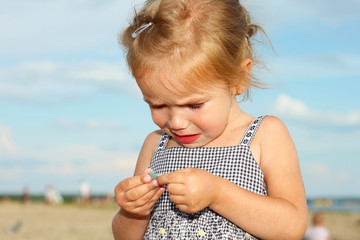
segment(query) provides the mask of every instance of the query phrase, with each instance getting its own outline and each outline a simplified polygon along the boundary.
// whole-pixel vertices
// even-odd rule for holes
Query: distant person
[[[312,220],[312,226],[307,229],[304,239],[307,240],[330,240],[330,234],[328,230],[324,225],[324,221],[323,216],[321,213],[314,213]]]
[[[114,196],[112,192],[107,192],[106,197],[105,195],[104,203],[106,204],[110,204],[114,202]]]
[[[52,186],[51,185],[47,185],[45,189],[44,199],[46,204],[51,204],[52,192],[52,188],[51,190]]]
[[[30,201],[30,191],[28,187],[24,187],[22,193],[22,195],[21,200],[23,204],[28,204]]]
[[[3,195],[2,202],[3,203],[10,203],[11,202],[11,198],[9,196],[5,195],[4,197]]]
[[[45,203],[48,204],[59,204],[63,203],[63,197],[61,195],[54,186],[50,185],[49,184],[46,188],[45,193]]]
[[[142,9],[138,11],[130,25],[122,34],[122,41],[127,51],[127,60],[145,101],[149,106],[153,121],[160,128],[148,135],[139,154],[134,176],[123,180],[115,187],[115,194],[120,210],[114,218],[112,226],[115,239],[300,239],[304,235],[307,224],[306,197],[295,146],[286,126],[279,118],[272,116],[254,117],[242,110],[242,104],[237,97],[245,97],[252,86],[260,86],[251,72],[254,56],[252,45],[254,35],[261,27],[253,23],[247,11],[238,0],[148,0]]]
[[[87,204],[91,203],[91,189],[89,183],[83,180],[81,180],[79,184],[79,191],[80,203],[84,203]]]

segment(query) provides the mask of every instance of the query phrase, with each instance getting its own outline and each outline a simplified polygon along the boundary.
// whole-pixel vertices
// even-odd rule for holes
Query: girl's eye
[[[151,105],[149,106],[153,109],[161,109],[165,107],[165,105]]]
[[[198,104],[189,104],[188,106],[192,109],[200,109],[204,104],[205,103],[200,103]]]

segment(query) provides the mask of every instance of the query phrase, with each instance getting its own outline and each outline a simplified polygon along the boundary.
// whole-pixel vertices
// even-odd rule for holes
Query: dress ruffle
[[[235,225],[208,208],[203,209],[203,210],[193,214],[189,214],[182,212],[178,209],[165,212],[155,211],[152,216],[147,229],[144,239],[152,240],[165,239],[187,240],[197,239],[236,240],[255,240],[257,239],[244,231]]]

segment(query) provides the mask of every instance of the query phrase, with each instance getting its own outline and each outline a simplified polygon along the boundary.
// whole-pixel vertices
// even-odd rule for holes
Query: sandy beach
[[[0,203],[0,240],[112,240],[111,223],[112,218],[118,209],[116,204],[80,206],[76,204],[67,204],[55,206],[51,206],[40,203],[31,203],[27,205],[23,205],[18,203]],[[330,231],[332,240],[360,240],[360,213],[332,212],[324,212],[325,225]],[[311,219],[312,212],[309,216]]]
[[[324,219],[325,226],[329,229],[331,238],[331,240],[360,240],[360,212],[343,212],[330,211],[326,212],[322,212]],[[312,211],[309,214],[309,224],[311,223]]]
[[[111,222],[113,217],[118,209],[115,205],[87,206],[80,206],[76,204],[68,204],[55,206],[51,206],[40,203],[34,204],[23,205],[16,203],[0,204],[0,240],[93,240],[109,240],[113,239],[111,228]],[[20,225],[18,230],[16,230],[16,225]]]

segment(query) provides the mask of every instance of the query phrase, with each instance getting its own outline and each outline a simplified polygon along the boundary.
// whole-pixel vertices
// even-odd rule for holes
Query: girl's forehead
[[[160,105],[164,104],[179,105],[184,105],[193,104],[205,101],[208,99],[209,95],[205,94],[195,93],[187,95],[177,96],[169,92],[165,92],[163,93],[154,95],[146,93],[144,93],[144,99],[147,103],[151,105],[155,105],[160,104]]]
[[[207,94],[219,90],[228,89],[227,85],[221,80],[216,80],[209,74],[199,77],[189,77],[189,75],[176,73],[171,67],[165,67],[161,69],[152,69],[152,71],[147,71],[140,75],[140,77],[136,78],[138,84],[142,92],[147,94],[154,95],[161,95],[161,93],[166,92],[173,94],[175,96],[184,96],[196,94]]]
[[[156,81],[142,81],[139,85],[145,99],[156,99],[160,100],[160,99],[164,100],[173,99],[179,99],[179,98],[183,99],[196,97],[199,98],[202,96],[206,95],[210,92],[208,89],[204,89],[200,87],[192,87],[185,84],[180,80],[162,81],[159,79]]]
[[[162,74],[152,74],[150,75],[144,75],[144,77],[140,79],[137,79],[138,84],[143,94],[144,100],[148,102],[153,104],[161,102],[166,102],[176,104],[186,104],[190,102],[194,102],[201,101],[210,96],[219,94],[224,93],[225,87],[218,84],[217,86],[211,85],[206,84],[199,80],[195,80],[187,79],[176,76],[169,77],[169,75],[165,76]]]

